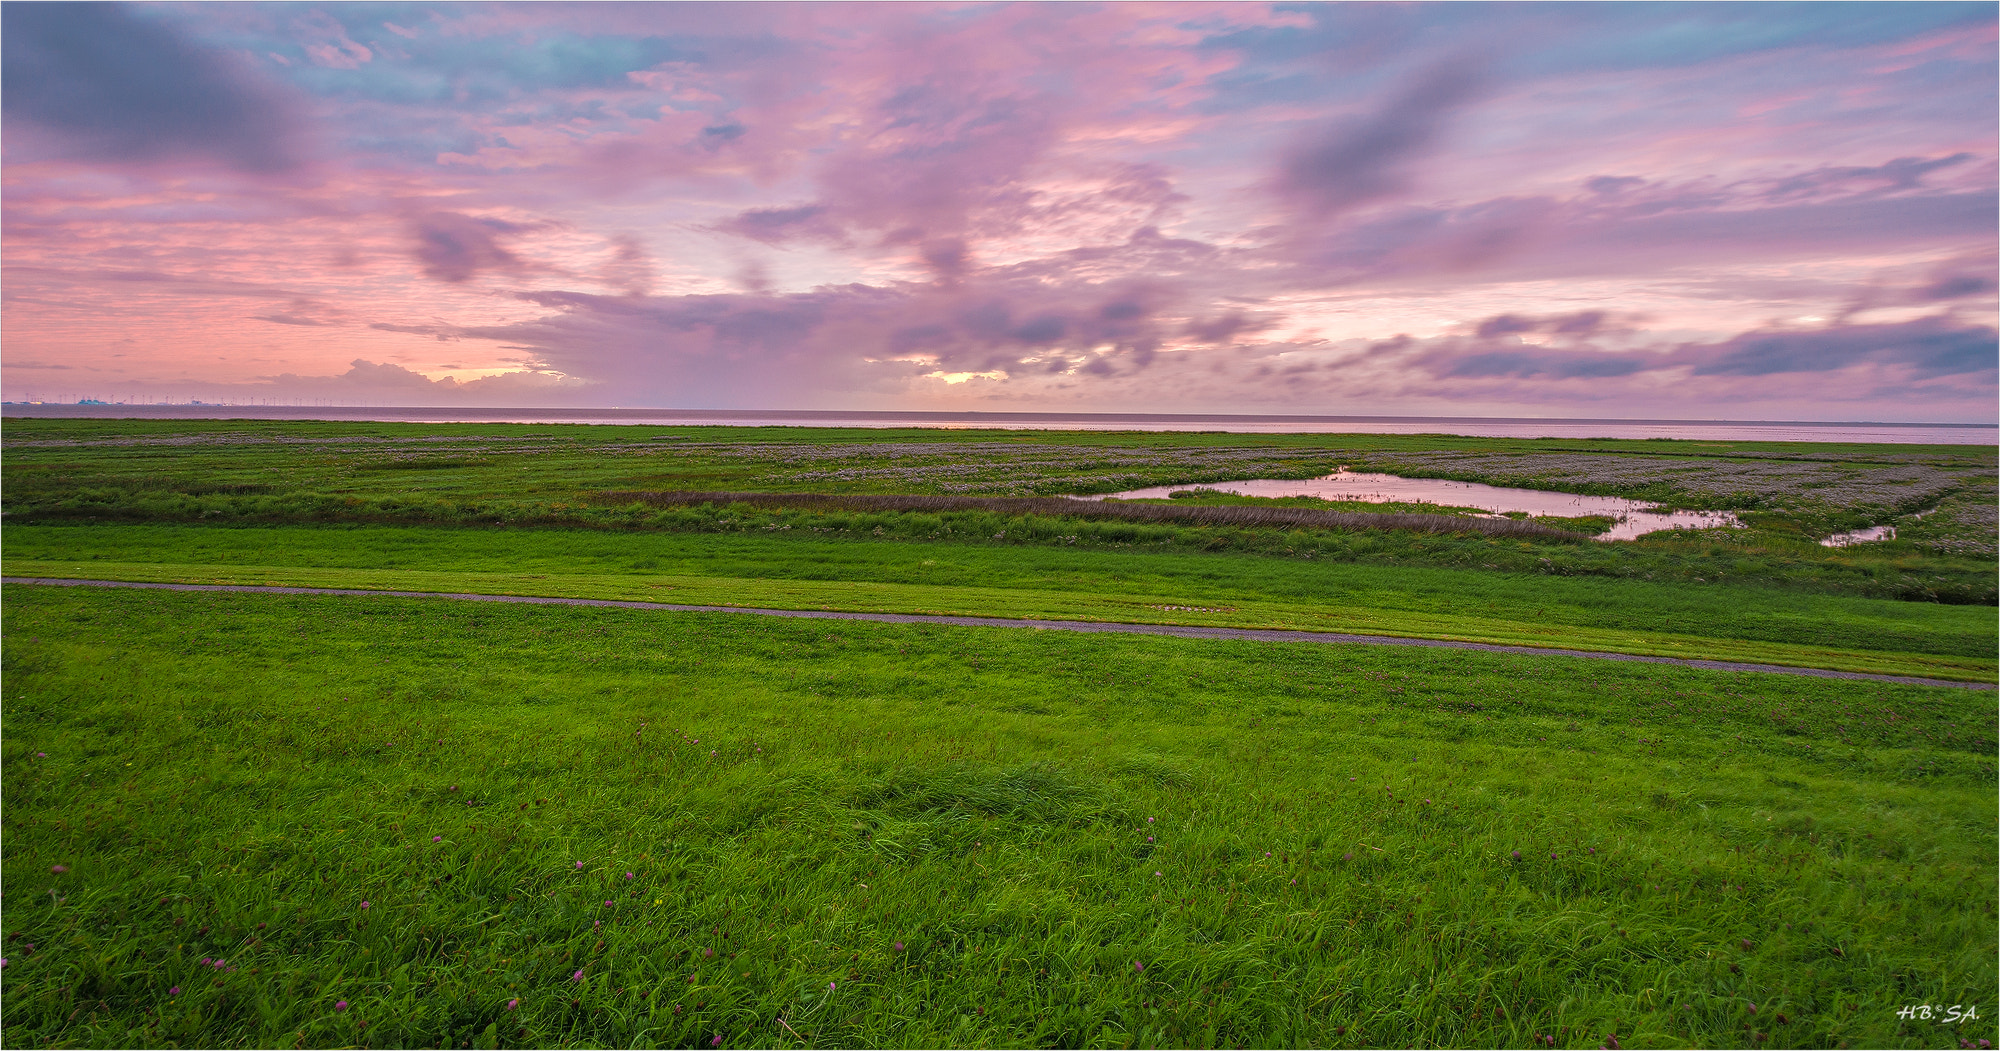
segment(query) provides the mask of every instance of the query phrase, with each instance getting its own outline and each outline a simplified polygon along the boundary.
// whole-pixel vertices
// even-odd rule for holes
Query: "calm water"
[[[433,423],[565,423],[588,424],[985,429],[1216,431],[1239,433],[1321,433],[1446,434],[1487,437],[1622,438],[1930,444],[2000,444],[2000,427],[1985,425],[1575,419],[1191,414],[944,412],[514,408],[71,405],[0,403],[0,417],[331,420]]]
[[[1512,512],[1565,517],[1600,515],[1615,518],[1616,526],[1595,539],[1622,540],[1661,530],[1742,526],[1733,513],[1717,511],[1662,511],[1645,502],[1625,498],[1573,494],[1493,486],[1484,484],[1436,479],[1406,478],[1388,474],[1343,471],[1320,478],[1304,480],[1255,479],[1229,482],[1203,483],[1203,487],[1246,496],[1269,497],[1308,496],[1331,500],[1422,502],[1455,507],[1473,507],[1494,514]],[[1172,492],[1192,488],[1186,484],[1139,489],[1108,495],[1119,498],[1165,498]]]
[[[1859,530],[1835,534],[1818,542],[1821,546],[1832,547],[1844,547],[1862,543],[1896,539],[1896,528],[1892,525],[1882,525]]]

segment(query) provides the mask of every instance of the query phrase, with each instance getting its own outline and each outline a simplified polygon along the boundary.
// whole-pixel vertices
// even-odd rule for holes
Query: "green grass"
[[[1475,653],[1240,643],[399,600],[7,588],[4,593],[5,1041],[10,1046],[532,1045],[1301,1045],[1598,1046],[1613,1032],[1624,1046],[1935,1046],[1995,1036],[1995,714],[1990,693]],[[1979,1020],[1954,1027],[1895,1018],[1909,1004],[1979,1004]]]
[[[1996,718],[1990,692],[1408,648],[1264,644],[389,599],[8,588],[0,649],[0,751],[7,939],[0,1040],[10,1046],[1414,1045],[1671,1046],[1952,1046],[1995,1036]],[[673,602],[1333,629],[1757,661],[1993,681],[1996,616],[1990,529],[1992,447],[1506,440],[1427,436],[1148,434],[7,419],[5,426],[6,573],[634,598]],[[1367,530],[1249,529],[1018,516],[650,506],[606,499],[609,490],[1043,494],[1322,474],[1337,466],[1477,473],[1457,452],[1528,454],[1597,465],[1566,483],[1679,502],[1744,464],[1834,465],[1832,488],[1725,492],[1753,529],[1609,544]],[[1914,521],[1904,498],[1844,482],[1922,471],[1943,511]],[[1812,537],[1889,515],[1913,540],[1828,551]],[[1894,1014],[1915,1003],[1978,1005],[1977,1020],[1951,1027]],[[1696,470],[1648,480],[1661,456]]]
[[[939,541],[889,542],[863,538],[546,530],[370,528],[107,526],[13,526],[3,566],[10,575],[79,576],[142,581],[213,582],[640,599],[690,604],[1081,619],[1345,631],[1748,661],[1989,681],[1995,677],[1993,638],[2000,619],[1993,607],[1937,605],[1729,585],[1698,587],[1620,578],[1572,577],[1140,548],[1108,550]],[[1212,614],[1160,608],[1176,606],[1229,610]]]
[[[712,532],[749,528],[880,529],[895,539],[924,539],[944,527],[1007,533],[1012,542],[1110,547],[1133,543],[1351,558],[1357,542],[1404,562],[1465,568],[1548,569],[1554,573],[1685,580],[1747,579],[1800,590],[1988,605],[1999,603],[1989,523],[1995,472],[1993,447],[1596,440],[1517,440],[1428,435],[1229,434],[343,423],[236,421],[39,420],[5,420],[4,504],[9,523],[133,523],[513,525]],[[1676,482],[1652,476],[1652,466],[1626,485],[1588,483],[1580,488],[1698,505],[1695,494],[1674,487],[1755,465],[1879,475],[1912,469],[1955,480],[1941,511],[1917,521],[1892,483],[1826,506],[1827,489],[1805,486],[1786,496],[1716,496],[1731,507],[1756,505],[1755,528],[1710,535],[1613,543],[1544,543],[1525,550],[1510,540],[1389,533],[1148,526],[1050,518],[1015,522],[993,515],[843,514],[605,505],[609,491],[707,490],[861,494],[1097,494],[1160,484],[1187,485],[1249,477],[1309,478],[1345,465],[1436,474],[1425,455],[1526,454],[1540,463],[1685,464],[1694,472]],[[1914,538],[1833,550],[1816,545],[1813,531],[1874,524],[1879,518]]]

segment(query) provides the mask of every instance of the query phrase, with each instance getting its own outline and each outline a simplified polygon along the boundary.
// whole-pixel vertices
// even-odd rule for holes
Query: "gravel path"
[[[1489,644],[1446,640],[1294,630],[1256,629],[1103,622],[1017,619],[963,616],[774,609],[577,598],[277,586],[173,584],[51,578],[0,577],[0,582],[15,584],[277,594],[445,599],[523,604],[610,607],[648,611],[727,613],[797,618],[1052,630],[1278,642],[1336,643],[1446,648],[1541,656],[1559,656],[1675,665],[1694,668],[1995,690],[1995,684],[1736,662],[1646,656],[1607,652]]]

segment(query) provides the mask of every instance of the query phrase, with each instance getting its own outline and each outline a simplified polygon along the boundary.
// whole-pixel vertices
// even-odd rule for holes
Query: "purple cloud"
[[[599,280],[605,284],[619,289],[629,296],[642,296],[650,293],[658,277],[656,264],[637,237],[627,234],[612,239],[615,250],[613,258],[598,269]]]
[[[1496,315],[1478,323],[1475,334],[1482,339],[1498,336],[1538,333],[1575,337],[1594,335],[1606,327],[1607,314],[1603,311],[1584,311],[1571,314],[1540,318],[1511,314]]]
[[[409,228],[414,242],[412,252],[427,276],[450,283],[464,283],[483,270],[518,270],[522,261],[499,242],[502,237],[523,232],[521,225],[490,218],[477,218],[450,212],[436,211],[412,217]]]
[[[1973,159],[1972,153],[1961,152],[1936,158],[1899,157],[1877,166],[1825,166],[1781,180],[1766,190],[1764,196],[1778,200],[1789,200],[1831,193],[1842,194],[1857,191],[1887,193],[1920,189],[1925,176],[1931,172],[1962,164]]]
[[[1762,377],[1783,374],[1827,374],[1865,365],[1901,368],[1914,380],[1952,376],[1980,378],[1989,386],[2000,367],[2000,350],[1993,327],[1939,315],[1899,323],[1839,324],[1807,329],[1768,329],[1746,332],[1723,341],[1613,349],[1582,342],[1558,348],[1521,344],[1518,334],[1562,332],[1577,316],[1537,318],[1500,315],[1477,324],[1472,339],[1452,338],[1373,349],[1407,353],[1407,359],[1438,379],[1606,379],[1672,371],[1688,377]],[[1591,334],[1605,327],[1599,316],[1591,321]]]
[[[0,93],[6,119],[37,130],[55,154],[111,163],[128,163],[192,157],[209,158],[246,173],[267,174],[287,171],[299,163],[293,132],[298,118],[290,95],[223,50],[202,46],[120,4],[51,2],[0,4],[0,22],[4,22],[4,58],[0,58]]]
[[[1990,256],[1983,260],[1954,260],[1938,266],[1928,276],[1926,283],[1910,292],[1910,301],[1921,303],[1948,301],[1992,294],[1996,289],[1994,258]]]
[[[1992,374],[2000,365],[2000,349],[1993,326],[1959,324],[1946,317],[1928,317],[1898,324],[1859,324],[1819,330],[1746,333],[1726,342],[1683,349],[1679,357],[1693,365],[1692,375],[1760,377],[1784,373],[1829,373],[1863,362],[1906,366],[1916,378]]]
[[[826,221],[827,207],[821,204],[806,204],[792,207],[749,209],[716,225],[716,229],[768,244],[778,244],[790,240],[804,239],[839,240],[838,228]]]
[[[1367,216],[1290,240],[1285,249],[1302,268],[1297,280],[1319,286],[1404,280],[1413,275],[1444,274],[1493,280],[1527,280],[1621,273],[1655,273],[1672,267],[1724,265],[1832,254],[1889,251],[1910,243],[1959,244],[1991,243],[2000,205],[1993,192],[1937,192],[1882,195],[1870,184],[1844,196],[1774,203],[1751,184],[1696,194],[1663,187],[1655,194],[1627,192],[1606,203],[1595,196],[1499,198],[1456,206],[1381,209]]]
[[[1314,132],[1295,145],[1282,162],[1276,183],[1278,191],[1308,217],[1321,218],[1396,195],[1408,185],[1407,169],[1435,144],[1445,120],[1475,96],[1480,79],[1471,62],[1461,58],[1426,70],[1374,112],[1358,120],[1340,121]]]

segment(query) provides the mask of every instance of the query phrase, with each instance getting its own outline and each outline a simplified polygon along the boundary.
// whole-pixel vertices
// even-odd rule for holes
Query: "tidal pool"
[[[1863,529],[1835,534],[1819,541],[1821,546],[1838,548],[1855,544],[1895,539],[1896,531],[1894,525],[1881,525]]]
[[[1389,474],[1343,471],[1327,476],[1304,480],[1255,479],[1202,484],[1198,487],[1256,497],[1310,496],[1323,499],[1374,502],[1421,502],[1452,507],[1474,507],[1495,518],[1514,511],[1539,516],[1577,517],[1599,515],[1614,519],[1616,525],[1594,539],[1623,540],[1667,529],[1742,528],[1742,523],[1729,511],[1664,511],[1641,500],[1512,488],[1440,479],[1406,478]],[[1142,499],[1168,497],[1172,492],[1196,488],[1190,485],[1152,487],[1086,498]]]

